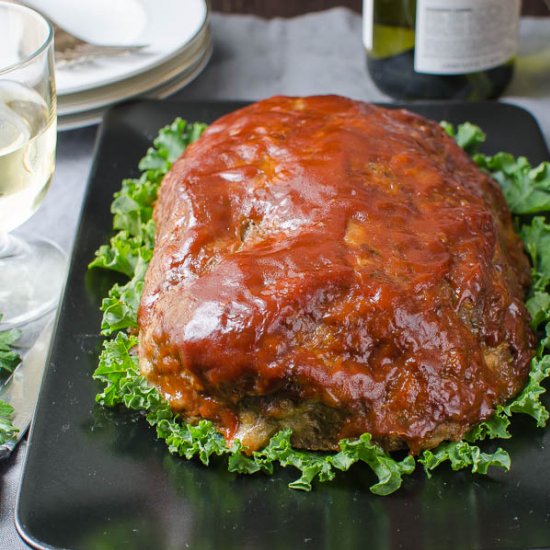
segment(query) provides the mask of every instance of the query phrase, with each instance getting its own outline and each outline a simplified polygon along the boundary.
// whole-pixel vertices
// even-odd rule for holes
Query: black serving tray
[[[210,467],[171,456],[143,419],[123,411],[106,411],[94,404],[99,385],[92,379],[101,345],[99,304],[114,280],[108,273],[86,271],[95,250],[111,236],[110,203],[123,178],[137,176],[137,164],[159,129],[179,115],[191,121],[210,121],[243,105],[236,102],[175,103],[147,101],[117,106],[106,116],[100,132],[65,293],[59,313],[57,327],[32,430],[16,514],[17,529],[28,543],[40,547],[106,549],[219,549],[366,548],[477,549],[550,547],[550,429],[536,429],[532,418],[520,417],[513,420],[513,439],[501,443],[512,455],[512,470],[508,473],[493,470],[488,477],[452,471],[444,465],[428,481],[420,468],[404,481],[403,488],[391,496],[379,497],[368,492],[374,478],[366,466],[357,465],[331,483],[318,484],[310,494],[287,489],[295,473],[279,469],[275,475],[238,476],[227,472],[223,464],[215,461]],[[485,152],[507,151],[529,157],[535,164],[550,157],[536,122],[528,112],[509,104],[491,103],[463,103],[411,104],[406,107],[435,120],[478,123],[488,134]]]

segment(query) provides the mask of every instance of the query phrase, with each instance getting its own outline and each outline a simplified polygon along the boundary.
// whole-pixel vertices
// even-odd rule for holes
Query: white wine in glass
[[[56,133],[56,99],[53,60],[53,32],[49,23],[40,15],[27,7],[0,1],[0,310],[3,325],[19,325],[32,321],[55,307],[65,275],[65,254],[53,243],[46,240],[22,240],[9,233],[30,218],[43,201],[52,179],[55,163]]]

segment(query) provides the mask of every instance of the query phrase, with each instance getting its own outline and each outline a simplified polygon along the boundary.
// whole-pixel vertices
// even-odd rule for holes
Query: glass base
[[[27,241],[10,235],[0,235],[0,313],[2,317],[0,323],[2,329],[25,324],[37,319],[57,306],[61,290],[65,280],[67,259],[65,254],[59,246],[52,242],[44,239]]]

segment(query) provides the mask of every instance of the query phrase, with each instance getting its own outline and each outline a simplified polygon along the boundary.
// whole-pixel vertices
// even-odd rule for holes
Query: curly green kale
[[[17,352],[13,350],[13,346],[20,337],[21,333],[16,329],[9,330],[0,332],[0,377],[3,381],[13,372],[15,368],[21,361],[21,357]],[[14,411],[13,407],[0,399],[0,445],[4,444],[15,437],[19,430],[13,426],[12,419]],[[3,316],[0,313],[0,322]]]

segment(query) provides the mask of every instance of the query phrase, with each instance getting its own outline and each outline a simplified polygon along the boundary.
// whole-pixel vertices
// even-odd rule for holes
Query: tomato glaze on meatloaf
[[[338,440],[368,432],[386,449],[409,448],[413,454],[447,440],[458,440],[475,424],[491,415],[497,405],[515,395],[526,381],[534,341],[522,296],[529,282],[529,265],[499,186],[474,163],[436,123],[404,110],[392,110],[336,96],[276,97],[261,101],[220,118],[177,160],[163,182],[154,212],[156,227],[155,251],[146,276],[139,314],[139,360],[142,373],[189,423],[210,418],[229,442],[238,437],[250,451],[263,447],[276,430],[292,428],[295,447],[322,450],[338,449]]]

